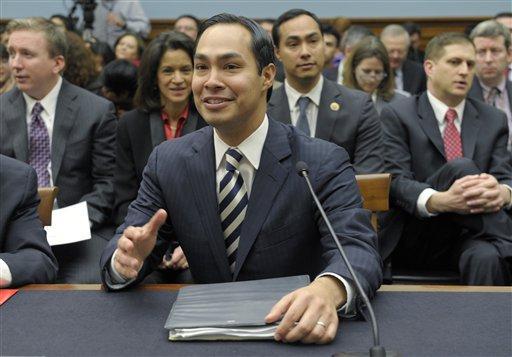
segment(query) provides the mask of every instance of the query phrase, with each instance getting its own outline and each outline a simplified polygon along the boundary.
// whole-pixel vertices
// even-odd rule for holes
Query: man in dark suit
[[[0,212],[0,288],[13,287],[34,283],[52,283],[57,273],[57,262],[46,239],[46,234],[39,219],[37,212],[39,201],[37,193],[37,178],[34,169],[19,161],[0,155],[0,196],[2,201]]]
[[[487,103],[505,112],[508,122],[509,131],[508,150],[512,153],[512,82],[507,79],[506,70],[509,64],[512,60],[511,36],[509,30],[502,24],[494,20],[489,20],[479,23],[472,31],[470,36],[476,49],[476,78],[470,91],[469,96]]]
[[[284,316],[275,335],[276,340],[327,343],[334,338],[338,323],[336,309],[347,303],[349,310],[353,300],[352,280],[335,247],[324,223],[320,218],[304,181],[295,171],[295,163],[301,160],[309,164],[312,181],[355,268],[365,290],[372,296],[380,283],[381,275],[380,259],[375,249],[375,235],[370,225],[369,213],[361,208],[361,201],[347,153],[336,145],[310,138],[294,128],[274,121],[266,116],[266,102],[275,74],[272,40],[255,21],[223,13],[206,21],[198,38],[192,87],[198,111],[211,126],[162,144],[154,150],[146,167],[138,196],[129,208],[125,222],[103,253],[101,263],[105,284],[111,289],[121,288],[138,283],[159,263],[170,239],[176,238],[187,257],[195,282],[208,283],[258,279],[301,274],[307,274],[316,279],[308,286],[291,293],[278,302],[266,317],[268,324]]]
[[[9,40],[10,64],[18,87],[0,97],[0,153],[27,162],[36,169],[39,186],[58,186],[57,206],[64,207],[83,201],[87,202],[89,218],[93,227],[103,224],[109,217],[113,199],[113,178],[116,123],[113,104],[62,79],[60,73],[64,67],[67,44],[65,35],[51,23],[38,19],[11,20],[8,30],[10,34]],[[86,276],[87,268],[73,269],[82,279],[67,271],[67,266],[78,264],[80,260],[70,252],[81,251],[84,245],[90,246],[93,242],[62,246],[54,249],[60,264],[59,281],[80,282],[92,282]],[[92,263],[95,259],[96,251],[86,258]],[[99,278],[91,265],[89,272]],[[69,260],[65,265],[63,260]]]
[[[348,152],[350,160],[358,174],[382,172],[381,143],[381,128],[377,113],[369,96],[359,91],[352,90],[328,80],[322,76],[324,60],[324,44],[319,20],[315,15],[305,10],[296,9],[285,12],[277,20],[272,32],[277,55],[283,63],[286,74],[285,84],[274,92],[269,103],[268,112],[269,116],[284,123],[293,124],[310,136],[330,141],[342,147]]]
[[[453,268],[459,269],[462,283],[473,285],[507,285],[511,283],[510,265],[506,262],[512,255],[512,220],[507,212],[511,207],[512,169],[509,162],[510,156],[506,149],[507,127],[505,113],[483,103],[466,97],[473,79],[475,63],[475,50],[469,39],[462,34],[449,33],[436,36],[427,46],[425,68],[428,78],[426,93],[392,104],[383,110],[381,116],[385,130],[384,141],[386,171],[393,174],[390,197],[395,210],[383,219],[384,228],[379,238],[381,253],[385,259],[391,255],[393,264],[416,268],[440,269]]]
[[[385,27],[381,33],[380,38],[388,52],[391,68],[395,74],[395,84],[397,89],[405,91],[411,94],[419,94],[426,90],[426,77],[421,64],[407,59],[407,56],[410,44],[410,38],[408,32],[401,26],[396,24],[392,24]]]

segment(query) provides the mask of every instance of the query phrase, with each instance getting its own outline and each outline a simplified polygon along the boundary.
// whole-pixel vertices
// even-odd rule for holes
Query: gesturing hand
[[[336,308],[346,301],[346,295],[345,288],[333,277],[325,276],[317,279],[308,286],[294,291],[282,298],[272,309],[265,319],[268,324],[277,321],[282,315],[283,317],[276,330],[275,337],[276,341],[291,342],[300,341],[304,343],[314,343],[323,344],[331,342],[336,335],[338,324],[338,318]]]
[[[159,266],[159,268],[164,269],[183,270],[188,268],[188,263],[185,255],[181,247],[179,246],[175,248],[173,252],[170,260],[167,260],[165,254],[162,261],[162,262]]]
[[[167,214],[165,210],[159,209],[150,220],[143,227],[136,227],[130,226],[125,229],[122,236],[118,239],[117,249],[114,261],[115,270],[122,276],[127,279],[135,278],[143,265],[144,261],[153,249],[156,243],[157,234],[159,229],[165,222],[167,218]]]

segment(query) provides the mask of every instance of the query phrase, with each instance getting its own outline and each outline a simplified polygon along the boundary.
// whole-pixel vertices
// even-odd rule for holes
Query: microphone
[[[340,243],[325,212],[314,191],[308,176],[308,165],[302,161],[296,162],[296,170],[299,176],[304,177],[313,198],[320,212],[337,247],[352,277],[358,291],[368,309],[370,317],[373,335],[373,346],[369,349],[369,354],[365,352],[347,352],[335,353],[333,357],[355,357],[359,356],[382,357],[394,357],[399,355],[393,351],[386,351],[384,347],[380,345],[379,338],[379,332],[373,309],[368,298],[363,289]]]

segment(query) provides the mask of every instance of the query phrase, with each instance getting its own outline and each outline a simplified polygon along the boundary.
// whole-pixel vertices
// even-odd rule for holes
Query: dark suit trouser
[[[461,282],[470,285],[508,285],[512,283],[512,278],[510,260],[512,256],[512,217],[502,210],[496,213],[463,215],[455,214],[442,214],[438,216],[423,220],[410,216],[405,225],[403,234],[392,258],[394,265],[411,267],[436,269],[457,268],[460,273]],[[470,159],[457,159],[446,164],[426,181],[437,191],[446,191],[455,180],[471,174],[480,174],[479,170]]]

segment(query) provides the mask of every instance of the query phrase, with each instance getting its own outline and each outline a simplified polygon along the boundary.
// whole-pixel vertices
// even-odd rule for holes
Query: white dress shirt
[[[395,75],[395,88],[400,90],[403,91],[404,91],[403,86],[403,72],[401,67],[397,69],[396,69],[394,73]]]
[[[249,197],[256,172],[259,167],[261,156],[268,131],[269,124],[267,115],[265,115],[263,122],[252,134],[236,147],[242,154],[243,157],[240,162],[238,169],[243,178],[245,186]],[[226,151],[231,147],[223,141],[218,135],[216,129],[213,129],[216,171],[216,181],[217,193],[219,190],[220,182],[227,172],[226,167]],[[352,286],[347,280],[335,273],[324,273],[317,277],[329,275],[335,277],[343,283],[347,293],[347,303],[339,309],[345,309],[347,313],[354,313],[354,291]],[[112,284],[106,279],[110,288],[119,289],[125,286],[135,279],[132,279],[128,281],[122,277],[116,270],[113,263],[117,248],[112,257],[110,267],[110,278]]]
[[[307,93],[301,93],[291,87],[286,78],[284,83],[285,87],[285,92],[287,96],[288,100],[290,115],[292,124],[296,127],[300,114],[300,109],[297,101],[302,97],[308,97],[310,100],[306,109],[306,113],[310,130],[310,136],[314,137],[316,132],[317,120],[322,89],[324,80],[321,75],[319,81],[311,91]]]
[[[52,89],[45,97],[40,100],[35,99],[23,92],[23,96],[25,100],[26,106],[26,113],[27,129],[28,137],[30,137],[30,127],[32,119],[32,110],[35,104],[38,102],[42,105],[44,109],[40,115],[47,129],[50,141],[50,153],[51,151],[53,129],[56,111],[57,102],[59,93],[62,85],[62,79],[59,75],[56,85]],[[48,170],[50,177],[50,186],[54,185],[53,184],[53,180],[51,168],[51,159],[48,165]]]
[[[427,91],[427,97],[433,109],[441,135],[444,131],[446,125],[445,118],[446,113],[450,108],[445,104],[434,96],[430,91]],[[427,210],[426,204],[432,195],[439,192],[431,188],[427,188],[422,191],[417,200],[416,206],[419,215],[426,218],[436,216],[438,213],[432,213]],[[454,124],[459,132],[460,134],[466,100],[465,99],[454,108],[457,114],[457,117],[454,122]],[[508,208],[512,207],[512,202],[506,207]],[[512,191],[510,187],[506,186],[510,190]]]

